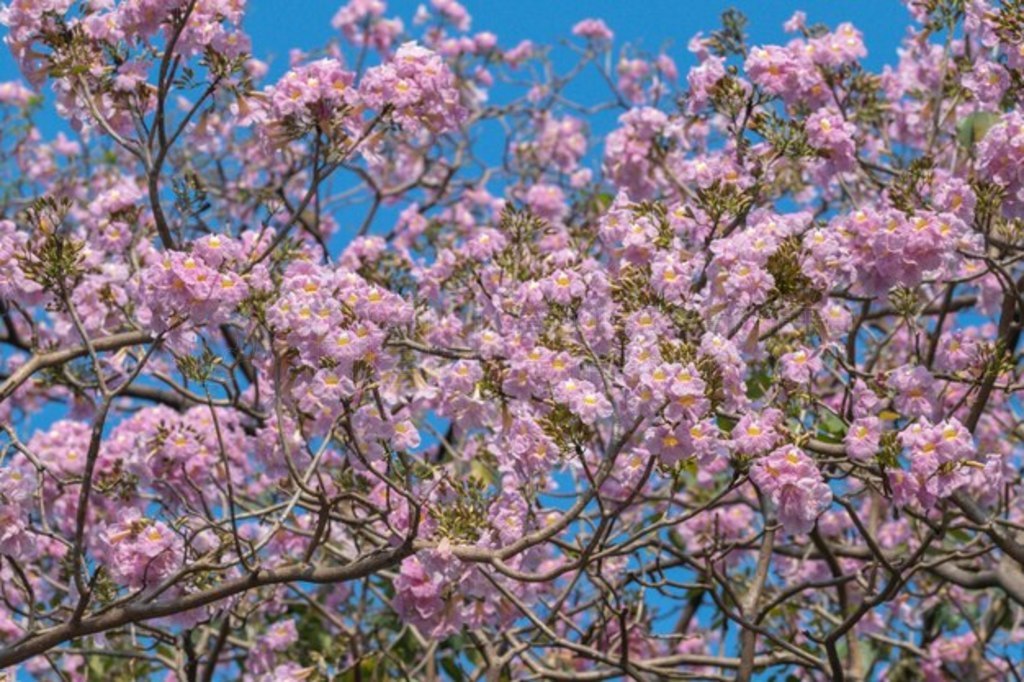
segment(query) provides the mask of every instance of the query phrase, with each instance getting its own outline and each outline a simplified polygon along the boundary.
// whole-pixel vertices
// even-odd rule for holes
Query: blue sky
[[[676,0],[515,0],[463,0],[473,17],[473,31],[489,30],[497,34],[502,45],[510,46],[527,37],[537,43],[551,43],[568,36],[571,26],[580,19],[590,16],[603,18],[616,33],[617,47],[626,41],[641,44],[651,52],[668,43],[683,72],[691,62],[685,43],[699,30],[709,31],[717,27],[720,13],[728,7],[736,7],[751,17],[750,30],[753,42],[780,42],[787,39],[780,26],[797,9],[806,10],[809,21],[834,25],[842,21],[851,21],[864,32],[870,55],[865,64],[874,70],[894,61],[896,48],[908,24],[909,14],[898,0],[836,0],[813,2],[806,0],[740,0],[736,2]],[[322,45],[335,34],[329,21],[342,3],[329,0],[248,0],[249,7],[245,25],[253,39],[255,56],[273,59],[276,73],[286,66],[288,50],[294,47],[312,49]],[[420,0],[401,0],[389,3],[389,15],[402,17],[408,23]],[[0,50],[0,80],[11,80],[19,75],[8,50]]]
[[[502,44],[511,45],[525,38],[541,43],[552,42],[566,36],[574,22],[589,16],[603,18],[616,33],[616,43],[641,41],[651,51],[668,42],[676,48],[671,51],[676,58],[687,57],[686,42],[699,30],[709,31],[717,26],[720,13],[730,7],[737,7],[749,16],[751,33],[755,41],[781,41],[785,39],[781,26],[798,8],[807,11],[809,21],[833,24],[850,20],[864,32],[870,53],[866,64],[874,68],[894,60],[896,48],[909,22],[908,12],[898,0],[831,0],[827,2],[800,0],[740,0],[732,3],[715,0],[515,0],[463,0],[473,17],[473,31],[488,30],[497,34]],[[340,4],[322,0],[250,0],[247,26],[257,51],[275,52],[283,57],[291,46],[318,46],[333,34],[329,21]],[[416,0],[389,3],[390,14],[409,19],[420,2]]]

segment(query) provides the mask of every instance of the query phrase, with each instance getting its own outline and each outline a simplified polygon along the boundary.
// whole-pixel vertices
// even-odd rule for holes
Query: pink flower
[[[433,638],[442,638],[458,631],[464,623],[459,603],[463,595],[458,588],[461,582],[462,570],[459,561],[452,556],[445,542],[437,550],[424,552],[403,560],[398,575],[394,580],[395,596],[391,605],[402,619],[420,629],[424,634]]]
[[[697,270],[695,261],[682,261],[676,253],[665,253],[661,252],[652,263],[652,284],[657,292],[667,300],[675,302],[682,302],[688,295]]]
[[[611,42],[614,36],[613,32],[608,28],[603,20],[590,18],[579,21],[572,29],[572,34],[581,37],[600,42]]]
[[[565,305],[570,303],[573,299],[583,296],[586,289],[583,279],[574,271],[561,269],[554,272],[544,283],[544,289],[548,298],[557,303]]]
[[[845,172],[853,169],[856,164],[856,144],[854,138],[856,127],[851,123],[845,121],[839,112],[824,107],[814,113],[806,120],[805,127],[810,143],[815,146],[827,152],[829,161],[834,172]]]
[[[275,622],[261,636],[257,637],[255,644],[251,649],[246,660],[246,668],[251,668],[252,672],[258,675],[270,673],[278,675],[277,667],[279,655],[298,640],[298,632],[294,620],[289,619]],[[283,679],[275,676],[274,679]]]
[[[395,106],[395,120],[414,131],[425,130],[435,133],[441,133],[458,128],[467,115],[467,111],[461,104],[461,97],[456,87],[454,76],[439,55],[413,42],[407,42],[400,46],[391,60],[368,70],[359,85],[359,94],[366,104],[379,110],[388,104]]]
[[[101,536],[99,542],[103,552],[102,561],[117,582],[133,589],[155,586],[175,570],[183,558],[181,537],[164,523],[144,518],[136,509],[127,509],[122,513],[119,521],[109,526]]]
[[[280,144],[278,137],[287,142],[292,132],[280,133],[279,128],[285,125],[289,130],[295,128],[301,131],[314,128],[325,129],[335,125],[335,113],[341,106],[358,104],[359,98],[353,86],[354,73],[345,69],[337,59],[325,58],[292,68],[274,85],[265,90],[266,103],[259,106],[260,113],[252,115],[251,120],[261,120],[261,130],[268,145],[272,147]],[[362,123],[354,116],[348,116],[341,123],[341,130],[352,136],[362,133]]]
[[[771,45],[752,49],[744,64],[745,71],[752,82],[758,85],[771,94],[780,96],[787,103],[805,103],[819,105],[827,101],[827,88],[810,54],[814,49],[795,40],[789,47]]]
[[[612,413],[612,407],[610,402],[594,385],[587,381],[568,379],[559,385],[556,395],[559,399],[567,402],[570,408],[585,424],[592,425],[597,421],[609,417]]]
[[[387,5],[381,0],[351,0],[340,8],[331,20],[331,26],[343,33],[346,39],[357,45],[368,45],[383,52],[389,48],[394,40],[402,31],[401,18],[388,19],[383,16]]]
[[[202,256],[176,251],[166,255],[162,262],[149,265],[141,271],[138,283],[140,302],[148,306],[154,326],[161,328],[183,317],[188,318],[195,324],[215,323],[225,321],[234,309],[249,293],[248,285],[241,277],[227,268],[223,257],[210,254],[219,267],[214,267],[206,262]]]
[[[977,62],[964,72],[962,83],[983,106],[999,107],[1001,101],[1010,84],[1010,78],[1005,67],[998,63],[986,60]]]
[[[534,162],[543,165],[554,164],[561,171],[568,172],[576,168],[587,149],[587,141],[583,120],[573,117],[557,118],[545,112],[534,120],[534,138],[516,145],[516,154],[522,158],[524,163]]]
[[[1003,205],[1004,214],[1008,217],[1024,217],[1024,114],[1015,108],[1003,115],[999,122],[988,131],[977,145],[978,170],[983,176],[1005,188],[1006,194]]]
[[[806,384],[814,379],[816,374],[822,370],[823,364],[819,355],[812,350],[805,348],[800,348],[794,351],[787,353],[780,358],[781,370],[781,376],[788,381],[799,384]]]
[[[806,13],[802,11],[796,11],[783,25],[783,27],[786,32],[793,33],[801,31],[806,27]]]
[[[824,481],[814,461],[795,446],[785,446],[754,462],[750,471],[750,479],[764,495],[768,497],[776,508],[782,526],[788,532],[800,534],[809,532],[814,526],[817,517],[832,504],[832,492]]]
[[[726,76],[724,61],[721,57],[711,55],[699,65],[691,69],[686,77],[690,89],[689,98],[687,103],[688,111],[695,113],[704,108],[710,100],[713,87]]]
[[[650,153],[656,137],[660,136],[669,118],[661,111],[651,108],[641,108],[632,110],[619,117],[621,127],[607,136],[604,163],[605,171],[617,186],[627,190],[632,198],[639,200],[650,197],[654,190]]]
[[[628,101],[634,104],[643,104],[646,100],[646,95],[644,91],[644,85],[650,75],[651,67],[645,59],[628,59],[622,58],[619,62],[616,69],[619,78],[618,87]]]
[[[905,365],[892,372],[886,384],[896,392],[894,406],[900,414],[912,417],[931,417],[936,409],[936,382],[927,368],[919,365]]]
[[[17,81],[5,81],[0,83],[0,104],[11,106],[25,107],[34,97],[34,93]]]
[[[141,84],[146,81],[150,64],[145,62],[136,60],[125,63],[118,68],[117,74],[114,78],[114,88],[121,91],[130,91],[134,90]]]
[[[712,418],[708,418],[701,421],[696,422],[685,431],[686,450],[696,456],[701,467],[713,469],[725,462],[728,455],[727,441],[723,438],[721,430]]]
[[[856,62],[857,60],[867,56],[867,51],[864,45],[862,33],[851,24],[844,22],[839,25],[835,31],[809,41],[808,46],[815,63],[836,67]]]
[[[781,427],[783,420],[783,415],[779,410],[769,409],[760,414],[753,412],[747,413],[741,418],[732,431],[733,443],[737,450],[745,454],[752,455],[762,454],[774,448],[779,442],[782,436],[777,427]]]
[[[975,249],[967,225],[953,214],[920,211],[911,217],[891,207],[883,207],[878,209],[867,208],[833,219],[833,228],[839,231],[840,241],[836,246],[845,250],[856,273],[855,284],[870,296],[875,296],[898,284],[913,286],[920,283],[927,271],[943,267],[951,267],[957,260],[956,249]]]
[[[957,419],[950,419],[935,425],[924,418],[907,427],[900,435],[901,442],[909,451],[911,474],[918,482],[917,498],[925,508],[931,508],[938,499],[946,498],[956,490],[968,483],[970,477],[966,469],[960,465],[966,461],[973,461],[976,455],[976,449],[971,435]]]
[[[34,496],[38,483],[36,474],[25,459],[8,460],[4,466],[0,466],[0,552],[18,560],[30,559],[35,555],[38,548],[30,528],[31,515],[35,500]]]
[[[689,454],[686,448],[685,436],[683,427],[672,428],[667,426],[661,426],[649,433],[644,446],[653,454],[659,457],[661,461],[670,466],[686,458]]]
[[[410,420],[403,420],[394,423],[394,437],[392,441],[392,446],[397,450],[411,450],[417,448],[421,442],[420,433]]]
[[[532,212],[537,216],[556,223],[568,212],[563,191],[557,185],[549,184],[535,184],[527,191],[525,199]]]
[[[467,11],[460,3],[455,0],[431,0],[431,4],[445,20],[451,23],[454,27],[460,31],[468,31],[470,27],[470,16]]]
[[[865,417],[856,420],[851,424],[844,440],[847,452],[850,458],[860,462],[867,462],[872,460],[877,453],[880,442],[882,428],[881,421],[876,417]]]
[[[504,51],[503,59],[511,68],[515,68],[528,59],[533,55],[535,47],[532,41],[528,40],[523,40],[511,49]]]
[[[969,338],[961,331],[941,335],[935,362],[935,369],[944,372],[958,372],[966,369],[977,361],[979,352],[978,343],[973,339]]]
[[[91,442],[91,429],[87,423],[69,419],[55,421],[47,430],[37,432],[28,443],[29,448],[52,470],[66,476],[80,476],[85,468]]]

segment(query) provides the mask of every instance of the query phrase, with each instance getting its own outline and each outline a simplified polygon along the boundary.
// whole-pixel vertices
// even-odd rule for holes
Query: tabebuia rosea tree
[[[8,0],[0,19],[23,78],[0,86],[0,667],[16,680],[813,680],[1021,680],[1024,655],[1024,500],[1022,496],[1024,261],[1024,4],[1013,0],[916,0],[894,10],[910,24],[894,65],[869,71],[863,34],[851,24],[815,25],[800,11],[785,26],[785,44],[754,44],[737,10],[691,40],[683,75],[670,54],[619,44],[603,20],[583,19],[554,47],[472,31],[468,13],[456,0],[435,0],[402,18],[378,0],[353,0],[336,11],[334,40],[270,68],[243,30],[244,0]],[[48,115],[57,131],[44,137],[35,124]]]

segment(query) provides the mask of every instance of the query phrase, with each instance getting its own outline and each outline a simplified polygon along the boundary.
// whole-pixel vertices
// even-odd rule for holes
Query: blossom
[[[28,104],[34,97],[33,92],[17,81],[5,81],[0,83],[0,104],[17,106],[22,107]]]
[[[0,552],[6,555],[20,560],[30,558],[34,553],[35,545],[29,523],[33,500],[33,495],[37,485],[37,478],[24,462],[15,462],[0,467]]]
[[[651,108],[632,109],[618,118],[621,126],[606,137],[604,169],[615,183],[628,191],[630,196],[635,199],[644,199],[652,194],[655,186],[651,175],[652,171],[650,153],[656,138],[660,136],[669,118],[661,111]]]
[[[220,322],[227,319],[235,307],[245,299],[249,292],[248,284],[218,255],[198,253],[194,255],[181,252],[174,252],[166,255],[161,262],[149,265],[140,272],[136,284],[140,300],[148,308],[150,320],[159,328],[166,328],[187,311],[193,322],[199,324]],[[207,262],[203,255],[211,256],[211,261]],[[217,268],[211,263],[219,263]]]
[[[686,450],[696,457],[701,467],[706,467],[709,471],[713,471],[717,465],[723,463],[727,455],[727,442],[713,419],[706,418],[692,424],[685,432]]]
[[[965,72],[962,78],[962,83],[982,105],[997,107],[1009,86],[1010,78],[1005,68],[997,62],[983,61],[975,64]]]
[[[786,32],[797,32],[803,30],[806,26],[806,21],[807,17],[805,12],[801,11],[797,11],[784,23],[783,27]]]
[[[570,379],[563,380],[556,388],[555,394],[558,399],[567,403],[572,411],[586,424],[591,425],[600,419],[606,418],[612,414],[612,405],[607,399],[590,381]]]
[[[413,449],[419,446],[421,441],[419,432],[413,424],[408,420],[405,420],[395,423],[394,428],[395,437],[392,442],[396,449],[404,450]]]
[[[879,448],[881,433],[881,421],[876,417],[863,417],[854,421],[850,426],[844,439],[847,452],[851,459],[862,462],[867,462],[874,458]]]
[[[622,58],[616,68],[618,76],[618,88],[632,104],[641,104],[645,102],[646,96],[644,89],[644,84],[648,79],[651,73],[651,66],[645,59],[628,59]]]
[[[314,116],[330,115],[330,110],[344,103],[355,101],[351,88],[355,74],[344,69],[338,60],[331,58],[325,58],[290,70],[272,87],[267,92],[272,108],[272,114],[276,119],[308,112]]]
[[[458,584],[461,571],[458,562],[444,549],[404,559],[394,582],[395,596],[392,604],[396,611],[403,619],[419,628],[427,635],[433,638],[440,638],[458,631],[462,624],[462,615],[453,586]]]
[[[587,148],[587,139],[585,133],[585,125],[583,120],[572,116],[557,117],[545,112],[537,117],[533,123],[534,139],[521,142],[516,145],[516,153],[526,161],[531,160],[545,166],[552,164],[565,173],[576,169]]]
[[[782,424],[782,413],[774,409],[769,409],[760,414],[752,412],[745,414],[736,425],[732,433],[734,446],[741,452],[753,455],[765,453],[775,447],[781,439],[781,435],[778,429]]]
[[[548,298],[557,303],[565,305],[571,302],[573,298],[577,298],[583,295],[586,288],[583,279],[574,271],[561,269],[554,272],[544,283],[544,289]]]
[[[978,344],[974,339],[968,338],[961,330],[948,334],[943,334],[939,342],[935,365],[938,371],[955,372],[965,370],[978,359]]]
[[[779,96],[788,103],[804,102],[817,105],[823,104],[826,100],[827,88],[811,55],[821,51],[816,48],[802,44],[798,41],[786,47],[771,45],[752,48],[744,64],[744,69],[751,81],[772,94]],[[826,47],[825,54],[830,51]]]
[[[795,446],[784,446],[755,461],[751,468],[750,477],[761,493],[770,499],[777,510],[780,523],[787,532],[798,534],[807,533],[813,528],[818,516],[832,504],[832,493],[813,460]]]
[[[784,355],[780,358],[780,362],[782,370],[781,374],[783,378],[794,383],[804,384],[812,380],[816,374],[822,370],[823,364],[819,356],[808,349],[801,348]]]
[[[1009,217],[1021,217],[1024,213],[1024,172],[1021,160],[1024,153],[1024,114],[1017,110],[1011,110],[1002,116],[998,122],[988,130],[978,144],[977,158],[978,170],[985,177],[1003,187],[1006,193],[1003,205],[1004,213]]]
[[[854,280],[859,288],[869,295],[875,295],[897,284],[913,286],[920,282],[925,273],[953,263],[957,249],[968,244],[964,240],[969,239],[964,222],[952,214],[921,212],[908,219],[907,215],[889,207],[859,209],[849,215],[835,218],[832,226],[839,232],[841,248],[845,249],[857,274]]]
[[[828,108],[822,108],[810,115],[805,124],[809,142],[813,145],[825,151],[832,166],[836,172],[848,171],[854,169],[856,158],[856,143],[854,137],[856,127],[844,119],[840,113]]]
[[[438,54],[413,42],[406,42],[399,47],[392,59],[378,66],[369,68],[359,84],[359,97],[367,105],[381,110],[386,104],[395,107],[395,119],[413,131],[426,130],[435,133],[441,133],[458,128],[467,115],[467,110],[463,106],[451,72]]]
[[[357,45],[368,45],[382,52],[388,49],[403,29],[403,21],[397,18],[391,19],[383,17],[387,5],[381,0],[351,0],[338,10],[330,22],[335,29],[341,30],[345,37]]]
[[[137,510],[129,509],[123,512],[119,520],[107,528],[100,538],[100,544],[104,553],[104,562],[115,581],[134,589],[155,586],[177,569],[183,557],[181,537],[164,523],[142,517]]]
[[[91,429],[88,424],[76,420],[65,419],[54,422],[48,430],[37,433],[29,442],[29,448],[54,471],[66,475],[75,476],[80,475],[85,469],[90,450],[90,445],[92,438]]]
[[[687,80],[690,90],[689,98],[687,103],[688,109],[692,112],[700,111],[710,101],[713,89],[726,75],[724,60],[720,57],[711,55],[698,66],[690,70],[687,76]]]
[[[452,24],[460,31],[468,31],[470,27],[470,17],[467,11],[460,3],[455,0],[431,0],[431,4],[436,11],[446,20]]]
[[[541,184],[535,184],[527,191],[525,199],[527,204],[535,215],[550,221],[556,221],[562,218],[567,212],[564,193],[557,185]]]
[[[918,365],[905,365],[892,373],[888,380],[888,386],[896,391],[894,405],[900,413],[912,417],[931,416],[935,410],[935,382],[930,372],[925,367]]]
[[[840,66],[856,62],[857,60],[867,56],[867,51],[864,45],[862,33],[848,22],[843,22],[837,26],[836,30],[808,41],[807,49],[816,63],[832,66]]]
[[[257,675],[269,673],[280,674],[277,670],[277,662],[279,654],[298,640],[298,632],[294,621],[289,619],[275,622],[258,638],[247,659],[247,667],[252,667],[252,672]]]
[[[580,21],[572,27],[572,34],[599,42],[602,41],[611,42],[614,36],[613,33],[601,19],[588,18]]]
[[[922,505],[929,509],[938,499],[946,498],[968,482],[969,476],[962,464],[967,461],[972,461],[976,455],[976,449],[971,435],[957,419],[953,418],[936,424],[924,419],[920,419],[900,433],[900,441],[909,451],[911,465],[910,470],[918,483],[917,496]]]

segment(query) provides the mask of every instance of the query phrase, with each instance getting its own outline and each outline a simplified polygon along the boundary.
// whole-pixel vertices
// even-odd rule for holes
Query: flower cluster
[[[954,273],[960,262],[960,250],[977,248],[977,236],[970,234],[964,221],[955,214],[920,211],[911,217],[894,207],[884,205],[860,209],[833,219],[829,230],[814,231],[810,242],[812,254],[822,268],[849,272],[850,279],[859,290],[870,296],[885,292],[895,285],[913,286],[921,282],[925,275],[943,268]]]
[[[949,497],[954,492],[968,483],[969,475],[964,463],[974,461],[977,452],[971,435],[956,418],[934,424],[926,419],[919,420],[900,433],[900,442],[907,449],[910,462],[910,472],[900,471],[890,472],[890,479],[894,489],[894,498],[898,503],[905,504],[915,500],[926,508],[933,507],[937,500]]]
[[[34,472],[23,462],[0,467],[0,553],[16,559],[26,559],[32,557],[35,548],[32,534],[29,529],[29,522],[33,495],[37,485]]]
[[[832,493],[813,460],[797,447],[784,446],[755,461],[750,470],[750,478],[760,492],[770,500],[777,510],[779,520],[786,532],[807,533],[813,528],[819,515],[832,504]]]
[[[601,19],[588,18],[578,22],[572,29],[573,35],[579,36],[590,40],[611,42],[615,35]]]
[[[662,111],[651,108],[640,108],[631,110],[619,117],[621,127],[612,132],[606,139],[604,171],[616,185],[628,191],[630,197],[636,200],[645,199],[652,195],[657,186],[656,181],[657,171],[651,160],[657,150],[656,145],[666,133],[665,129],[669,119]]]
[[[149,265],[140,272],[138,282],[138,300],[144,306],[140,311],[147,323],[159,331],[167,331],[186,318],[196,324],[216,324],[226,320],[249,293],[249,284],[238,271],[241,255],[251,248],[252,242],[245,243],[221,235],[211,235],[197,241],[192,253],[180,252],[168,253],[160,260]]]
[[[1024,217],[1024,173],[1021,161],[1024,150],[1024,115],[1018,109],[1006,113],[990,130],[985,133],[978,146],[978,170],[984,177],[1001,186],[1005,192],[1003,207],[1009,217]]]
[[[380,110],[389,105],[395,108],[395,120],[414,133],[423,129],[436,134],[457,129],[467,116],[467,110],[461,103],[461,96],[455,85],[454,77],[439,55],[413,42],[409,42],[400,46],[390,60],[383,64],[369,69],[359,83],[359,94],[364,105]]]
[[[100,549],[104,562],[115,581],[132,589],[153,588],[179,568],[182,560],[182,539],[176,532],[161,522],[142,517],[136,510],[130,509],[123,513],[117,521],[109,525],[99,536]]]
[[[754,48],[745,62],[745,70],[751,81],[772,94],[780,96],[786,103],[819,106],[827,102],[830,96],[820,67],[839,67],[853,63],[867,55],[861,33],[849,23],[842,23],[835,31],[809,40],[795,39],[786,46],[767,46]]]
[[[403,30],[403,21],[398,18],[385,18],[386,4],[381,0],[351,0],[338,10],[331,21],[331,25],[342,32],[348,40],[359,46],[368,45],[381,52],[386,52]]]
[[[268,88],[267,95],[269,102],[269,115],[276,119],[309,116],[316,118],[330,118],[336,109],[354,102],[353,91],[349,88],[353,85],[354,74],[344,69],[337,59],[327,58],[312,62],[290,70],[273,86]]]

